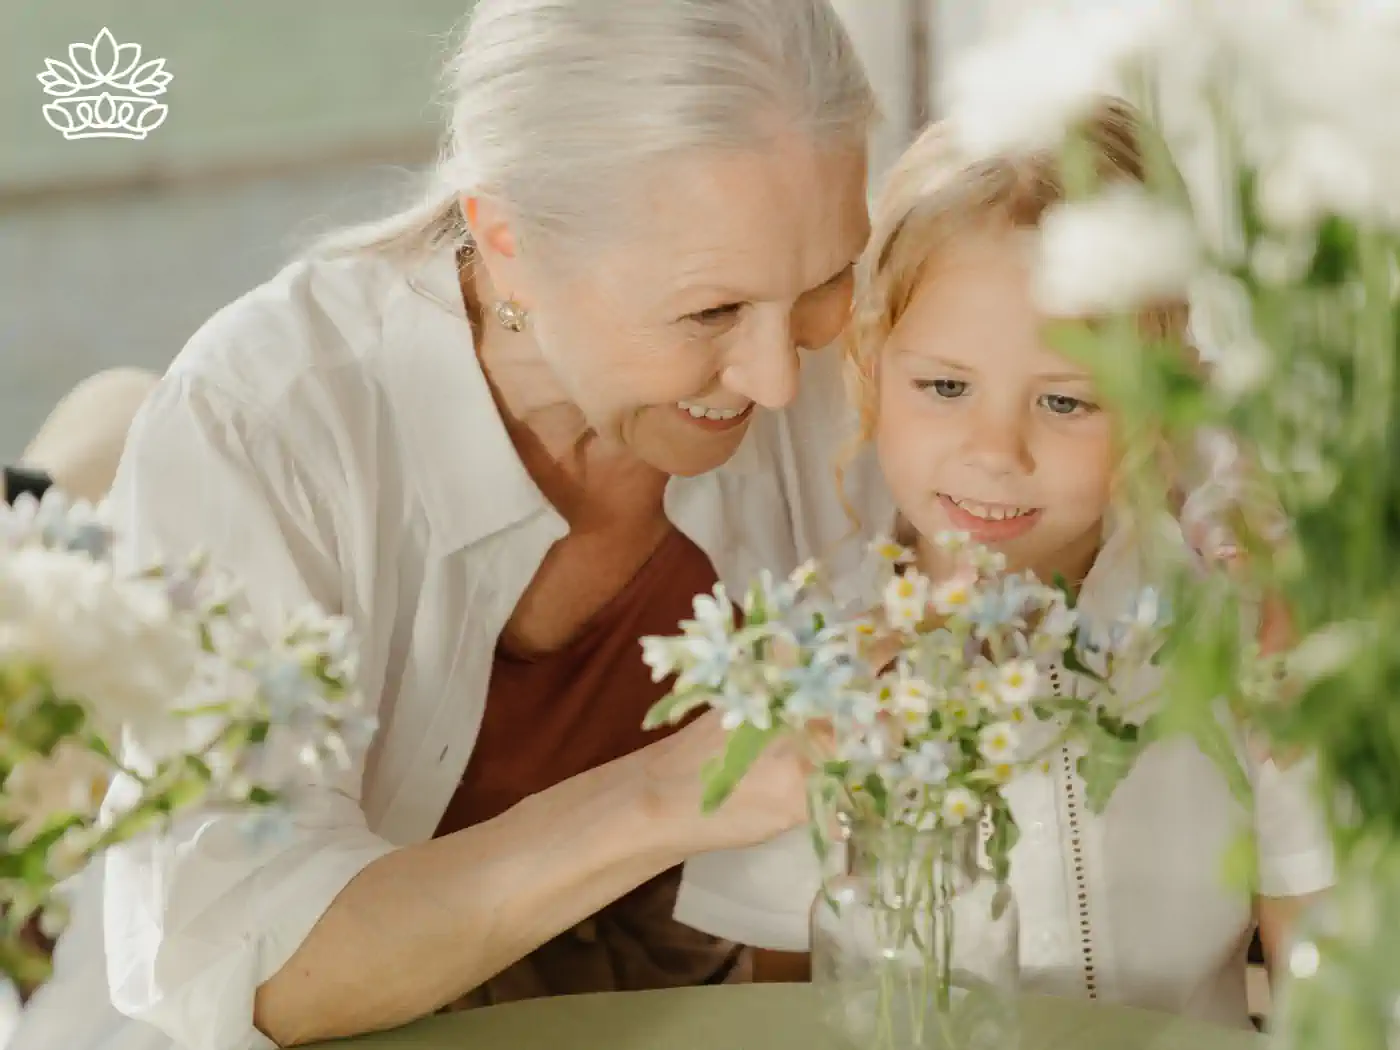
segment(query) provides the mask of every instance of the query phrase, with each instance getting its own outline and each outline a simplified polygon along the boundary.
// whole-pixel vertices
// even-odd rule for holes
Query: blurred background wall
[[[471,0],[0,0],[0,461],[14,458],[55,401],[79,379],[102,368],[125,363],[161,369],[209,314],[272,274],[311,234],[335,223],[376,213],[402,193],[410,171],[430,159],[443,116],[437,101],[437,73]],[[957,53],[1029,0],[836,0],[883,100],[887,120],[873,138],[872,171],[878,177],[921,121],[937,112],[939,76]],[[174,78],[164,98],[169,118],[144,141],[64,140],[41,116],[46,98],[36,78],[49,57],[66,60],[70,43],[91,41],[105,25],[121,43],[141,44],[143,61],[162,57]]]
[[[0,0],[0,460],[14,457],[60,395],[88,373],[119,363],[162,368],[199,324],[221,306],[270,275],[311,233],[331,223],[375,213],[404,188],[405,173],[431,157],[440,120],[435,98],[437,71],[469,0]],[[91,40],[106,25],[121,43],[140,43],[143,61],[162,57],[174,78],[163,100],[170,106],[168,119],[143,142],[104,139],[65,141],[40,114],[46,98],[36,78],[48,56],[66,61],[69,44]]]

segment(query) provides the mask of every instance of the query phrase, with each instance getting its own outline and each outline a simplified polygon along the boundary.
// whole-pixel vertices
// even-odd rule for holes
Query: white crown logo
[[[119,138],[141,140],[166,120],[169,107],[157,101],[174,77],[164,70],[164,58],[141,63],[142,46],[135,44],[119,45],[105,26],[90,43],[69,45],[69,63],[47,58],[46,71],[36,75],[46,94],[60,100],[43,106],[44,119],[68,140],[92,138]]]

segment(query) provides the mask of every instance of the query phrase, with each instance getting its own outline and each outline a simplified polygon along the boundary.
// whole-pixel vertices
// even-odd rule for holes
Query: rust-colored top
[[[562,648],[546,654],[521,654],[498,645],[479,737],[462,780],[436,831],[439,837],[490,819],[535,793],[653,743],[664,731],[645,732],[641,727],[646,712],[669,688],[670,682],[653,683],[641,656],[641,636],[674,633],[680,620],[690,617],[692,596],[711,589],[717,579],[705,553],[673,528],[635,577]],[[589,920],[544,945],[451,1008],[457,1009],[547,995],[678,986],[732,980],[747,975],[747,956],[735,946],[676,923],[671,916],[679,880],[679,869],[666,873],[611,904]]]

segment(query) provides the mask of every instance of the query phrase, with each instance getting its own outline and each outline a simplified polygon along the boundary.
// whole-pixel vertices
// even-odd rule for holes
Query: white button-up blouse
[[[286,962],[342,888],[376,857],[432,835],[475,746],[497,637],[549,548],[568,526],[532,482],[509,440],[475,355],[450,252],[407,266],[365,257],[298,262],[210,319],[181,353],[134,425],[111,498],[117,527],[141,558],[205,550],[240,579],[260,615],[272,619],[311,600],[352,617],[361,635],[363,689],[378,702],[379,732],[349,774],[295,811],[291,833],[256,845],[228,817],[204,817],[162,839],[123,846],[108,856],[103,874],[107,974],[114,1005],[165,1037],[116,1045],[232,1050],[271,1045],[252,1027],[253,992]],[[672,480],[665,495],[666,514],[709,556],[721,580],[740,591],[762,568],[782,572],[843,546],[853,527],[833,483],[833,463],[850,433],[837,352],[806,352],[798,398],[788,411],[757,414],[733,460],[711,474]],[[888,505],[869,458],[849,469],[847,491],[867,522],[887,519]],[[61,971],[50,999],[56,1005],[65,980]]]

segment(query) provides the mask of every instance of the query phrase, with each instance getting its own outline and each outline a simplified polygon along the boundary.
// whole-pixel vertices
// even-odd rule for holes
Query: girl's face
[[[883,470],[899,510],[922,538],[948,529],[970,533],[974,540],[1004,553],[1012,571],[1032,570],[1047,583],[1058,573],[1074,584],[1083,579],[1095,556],[1110,492],[1115,451],[1110,420],[1100,408],[1087,372],[1044,345],[1041,316],[1034,305],[1024,234],[992,228],[968,234],[947,248],[930,271],[883,348],[878,369],[878,415],[875,438]],[[929,563],[928,544],[920,544],[921,565],[932,574],[943,568]]]

